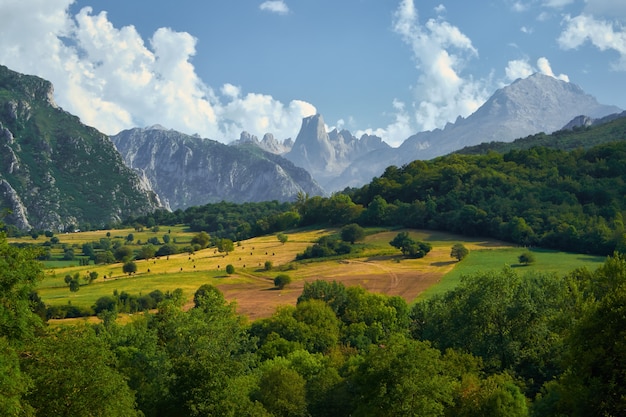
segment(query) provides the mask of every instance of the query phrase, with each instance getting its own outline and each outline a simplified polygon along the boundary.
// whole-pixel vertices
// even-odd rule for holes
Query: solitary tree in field
[[[528,265],[535,262],[535,258],[534,256],[531,252],[527,251],[523,253],[518,257],[519,264],[520,263],[526,265]]]
[[[194,236],[191,241],[192,244],[198,244],[201,248],[205,248],[209,245],[210,239],[210,235],[203,231]]]
[[[286,274],[279,274],[281,275],[276,276],[274,280],[274,285],[279,289],[283,289],[286,285],[290,284],[292,280],[290,276]]]
[[[220,239],[217,245],[217,248],[219,252],[225,252],[227,256],[229,252],[234,250],[234,244],[232,240],[228,239]]]
[[[148,260],[154,257],[156,253],[156,250],[154,246],[150,244],[149,244],[142,246],[139,252],[139,257]]]
[[[456,258],[459,262],[463,259],[469,254],[469,250],[462,244],[458,243],[454,245],[453,244],[450,255],[452,258]]]
[[[128,274],[129,276],[137,272],[137,267],[136,263],[132,261],[127,261],[129,262],[124,263],[123,268],[123,272]]]
[[[228,264],[226,267],[226,273],[230,275],[234,273],[235,271],[235,269],[233,265],[232,264]]]

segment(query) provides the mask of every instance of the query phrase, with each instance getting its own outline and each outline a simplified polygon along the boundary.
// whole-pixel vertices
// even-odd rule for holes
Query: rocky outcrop
[[[27,209],[22,202],[18,194],[5,179],[0,179],[0,204],[4,207],[8,208],[7,213],[3,213],[7,216],[4,220],[7,224],[11,224],[15,226],[20,230],[29,230],[33,228],[28,221]]]
[[[283,155],[291,150],[293,146],[293,141],[289,138],[281,142],[270,133],[266,133],[260,142],[257,137],[245,131],[243,131],[240,135],[239,139],[230,143],[233,146],[241,146],[254,145],[268,152],[279,155]]]
[[[343,188],[335,185],[339,176],[351,163],[369,152],[383,152],[391,148],[377,136],[363,135],[359,140],[346,130],[339,131],[335,129],[330,132],[326,131],[322,116],[318,114],[303,119],[302,125],[291,151],[284,156],[295,164],[304,168],[328,191],[333,191]]]
[[[242,134],[239,146],[228,146],[213,140],[190,136],[171,130],[149,128],[145,129],[137,128],[121,132],[111,138],[128,166],[140,172],[150,184],[165,205],[173,209],[224,201],[240,203],[277,200],[282,201],[293,201],[300,192],[311,195],[325,195],[323,191],[306,171],[281,157],[265,151],[258,147],[258,139],[251,135]]]
[[[151,211],[160,206],[155,194],[144,186],[135,172],[125,166],[121,157],[107,137],[93,128],[83,125],[78,118],[64,111],[54,103],[52,85],[48,82],[36,77],[19,74],[0,66],[0,210],[7,210],[12,213],[3,220],[23,230],[32,228],[46,230],[59,231],[80,226],[102,226]]]

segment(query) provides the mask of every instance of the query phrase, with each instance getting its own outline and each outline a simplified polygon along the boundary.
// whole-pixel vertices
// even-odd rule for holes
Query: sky
[[[626,0],[502,0],[470,1],[360,0],[213,0],[209,1],[101,0],[0,0],[0,63],[16,71],[42,77],[54,83],[56,104],[110,136],[128,128],[158,125],[226,143],[236,139],[244,130],[260,138],[269,131],[278,139],[296,138],[303,117],[321,113],[328,128],[348,129],[358,137],[365,133],[378,135],[394,147],[416,132],[434,129],[472,113],[498,89],[538,71],[578,85],[602,103],[626,108]]]

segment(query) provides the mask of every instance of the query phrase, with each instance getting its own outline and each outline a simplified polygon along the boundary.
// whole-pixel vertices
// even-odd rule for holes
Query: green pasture
[[[535,256],[535,262],[528,265],[519,264],[518,256],[528,249],[517,247],[504,247],[495,249],[477,249],[471,250],[468,256],[457,264],[453,270],[444,276],[439,283],[422,293],[418,299],[425,299],[442,294],[454,288],[460,283],[463,276],[471,275],[487,271],[499,271],[506,267],[510,267],[520,274],[534,272],[564,275],[577,268],[584,267],[593,270],[602,265],[607,257],[562,252],[537,248],[528,250]]]

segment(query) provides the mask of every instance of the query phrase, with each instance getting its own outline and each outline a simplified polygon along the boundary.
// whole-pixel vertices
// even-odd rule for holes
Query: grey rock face
[[[29,230],[33,228],[28,221],[27,209],[21,200],[18,194],[5,179],[0,179],[0,199],[3,205],[10,209],[10,214],[7,215],[6,223],[15,225],[19,230]]]
[[[291,150],[284,156],[295,164],[304,168],[328,191],[334,191],[340,188],[335,185],[345,169],[354,161],[366,154],[373,151],[378,152],[384,152],[391,147],[376,136],[363,135],[359,140],[346,130],[339,131],[335,129],[327,133],[322,116],[318,114],[303,119],[302,126],[300,131]]]
[[[239,146],[228,146],[215,141],[186,135],[172,130],[140,129],[131,129],[119,133],[111,138],[128,166],[140,172],[167,207],[174,209],[223,201],[237,202],[282,201],[294,201],[299,191],[311,195],[324,195],[324,191],[315,182],[307,172],[281,157],[262,150],[257,146],[249,142],[259,141],[251,135],[242,134],[243,144]]]

